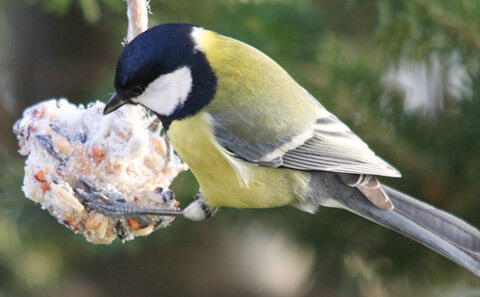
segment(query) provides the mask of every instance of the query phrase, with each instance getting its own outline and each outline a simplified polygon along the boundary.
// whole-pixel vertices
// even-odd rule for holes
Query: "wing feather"
[[[296,125],[299,129],[291,131],[289,135],[282,135],[282,137],[271,137],[276,133],[275,128],[268,125],[262,125],[262,127],[252,127],[249,122],[250,134],[243,131],[236,133],[242,123],[232,123],[232,118],[242,119],[242,122],[259,115],[237,110],[241,115],[226,117],[224,113],[216,114],[212,112],[214,131],[218,142],[236,157],[263,166],[288,168],[302,170],[314,170],[356,174],[362,174],[399,177],[400,173],[396,169],[376,155],[366,144],[335,116],[329,112],[306,92],[308,100],[316,102],[313,106],[318,107],[315,120],[303,125]],[[263,129],[259,135],[269,135],[268,140],[263,137],[255,137],[255,129]],[[244,138],[240,135],[248,135],[248,140]]]

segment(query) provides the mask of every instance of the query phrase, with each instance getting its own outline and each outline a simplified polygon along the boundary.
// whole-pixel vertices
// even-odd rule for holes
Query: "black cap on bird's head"
[[[201,35],[204,29],[188,24],[166,24],[153,27],[139,35],[126,46],[118,59],[114,84],[116,92],[109,101],[104,110],[105,115],[125,104],[140,104],[146,107],[159,116],[166,129],[173,120],[183,118],[194,114],[209,103],[215,93],[216,83],[216,77],[207,60],[205,55],[198,47],[194,39],[194,35]]]

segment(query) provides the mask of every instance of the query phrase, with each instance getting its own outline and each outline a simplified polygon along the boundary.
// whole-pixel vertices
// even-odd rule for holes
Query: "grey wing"
[[[362,174],[399,177],[400,173],[396,169],[380,158],[357,136],[335,116],[319,105],[319,109],[316,120],[303,126],[300,130],[292,131],[288,134],[276,137],[255,137],[258,128],[262,130],[261,135],[271,135],[276,133],[275,127],[264,126],[260,127],[250,127],[248,138],[240,135],[246,135],[245,131],[240,131],[242,123],[233,121],[224,114],[212,114],[214,133],[219,144],[230,152],[236,157],[259,165],[271,167],[281,167],[302,170],[316,170],[340,173]],[[241,116],[231,116],[248,120],[248,113]]]
[[[304,125],[296,125],[297,130],[292,129],[288,134],[276,137],[277,129],[267,124],[260,127],[252,127],[249,119],[253,116],[246,113],[233,115],[225,113],[212,114],[214,133],[219,144],[236,157],[261,166],[288,168],[293,169],[311,171],[325,171],[338,173],[344,183],[361,191],[368,200],[381,209],[394,209],[393,204],[381,187],[374,175],[396,177],[402,176],[397,170],[379,157],[357,136],[335,116],[322,107],[315,99],[309,96],[309,100],[315,100],[318,109],[316,119]]]
[[[334,115],[329,114],[317,119],[316,123],[312,126],[313,135],[301,145],[292,150],[286,151],[282,158],[282,167],[304,170],[318,170],[342,173],[365,174],[396,177],[401,175],[396,169],[376,155],[368,146]]]

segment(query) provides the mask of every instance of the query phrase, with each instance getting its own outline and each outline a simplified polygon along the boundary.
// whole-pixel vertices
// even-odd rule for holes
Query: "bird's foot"
[[[208,206],[202,197],[200,193],[195,196],[196,199],[191,203],[183,210],[183,214],[185,218],[195,221],[198,221],[205,220],[213,216],[217,212],[218,208],[219,207],[212,207]]]
[[[173,210],[151,209],[139,208],[128,204],[122,196],[114,193],[107,192],[96,187],[94,183],[81,175],[78,179],[78,188],[74,190],[79,200],[87,209],[96,211],[110,217],[131,217],[136,219],[143,226],[147,226],[152,220],[147,216],[172,216],[177,217],[181,216],[194,221],[198,221],[205,220],[211,217],[217,212],[218,208],[208,206],[201,195],[197,194],[194,201],[187,206],[184,210]],[[175,198],[174,193],[170,190],[163,190],[159,192],[165,202]]]
[[[183,216],[183,212],[180,210],[173,210],[151,209],[139,208],[126,203],[126,200],[120,195],[113,193],[108,193],[101,189],[98,189],[93,182],[82,176],[78,177],[79,186],[75,191],[80,201],[87,209],[96,211],[110,217],[132,217],[138,220],[143,225],[148,225],[151,220],[146,216]],[[169,190],[162,190],[159,194],[161,195],[163,200],[166,201],[174,199],[174,193]]]

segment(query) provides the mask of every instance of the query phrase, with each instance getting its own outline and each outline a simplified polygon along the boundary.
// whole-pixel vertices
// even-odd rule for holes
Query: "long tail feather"
[[[462,220],[448,213],[384,185],[381,185],[395,206],[393,210],[383,210],[378,208],[365,198],[359,190],[336,184],[335,197],[336,201],[349,210],[355,213],[417,241],[471,271],[480,277],[480,231]]]

